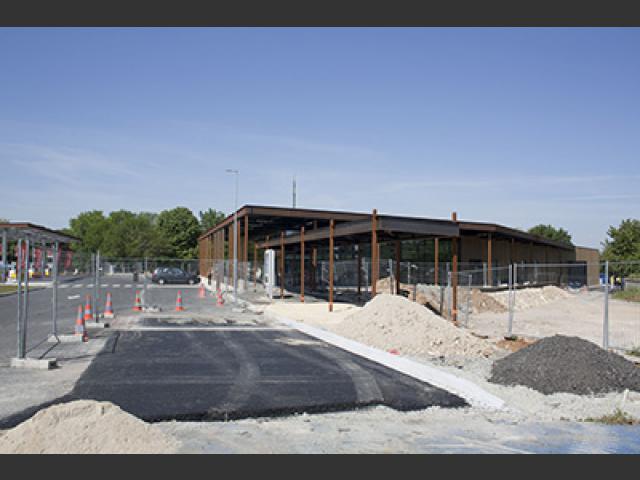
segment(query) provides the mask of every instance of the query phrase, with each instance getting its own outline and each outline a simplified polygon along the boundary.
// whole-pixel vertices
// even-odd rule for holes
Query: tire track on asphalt
[[[372,374],[349,358],[349,354],[340,350],[328,344],[323,344],[323,346],[313,346],[309,345],[304,347],[309,349],[326,359],[331,360],[329,364],[320,360],[303,354],[297,350],[301,347],[295,346],[289,346],[288,353],[305,362],[310,363],[324,370],[330,370],[336,373],[346,373],[351,380],[355,389],[358,402],[366,404],[380,403],[384,401],[384,397],[375,378]]]
[[[253,394],[253,390],[256,386],[260,377],[260,368],[256,361],[246,348],[232,338],[232,334],[223,331],[215,334],[222,337],[224,346],[229,350],[236,360],[238,365],[238,370],[233,383],[229,388],[226,394],[225,399],[218,407],[212,407],[208,413],[213,416],[217,417],[221,414],[227,415],[230,412],[241,410],[241,407],[245,405]],[[198,340],[198,335],[194,335],[194,332],[185,332],[186,336],[191,340],[193,346],[206,357],[217,362],[219,358],[212,354],[209,348],[202,345]]]

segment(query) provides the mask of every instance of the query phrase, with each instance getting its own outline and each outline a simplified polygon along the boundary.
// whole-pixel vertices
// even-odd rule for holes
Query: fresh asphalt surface
[[[140,327],[153,330],[115,330],[105,347],[80,378],[70,394],[0,420],[0,428],[8,428],[28,418],[44,406],[76,399],[110,401],[145,421],[184,420],[219,420],[309,412],[339,411],[374,405],[384,405],[400,410],[416,410],[432,406],[453,407],[466,406],[464,400],[450,393],[292,330],[272,328],[255,322],[259,317],[252,313],[234,314],[230,304],[216,309],[214,298],[198,299],[198,287],[164,286],[148,290],[150,303],[162,304],[164,313],[173,309],[177,290],[181,290],[185,305],[194,311],[203,304],[216,323],[204,326],[198,322],[177,323],[161,316],[141,322]],[[31,292],[29,318],[29,345],[31,350],[50,333],[51,288]],[[87,279],[79,279],[59,291],[59,331],[72,333],[77,307],[91,289]],[[15,315],[16,295],[0,298],[2,354],[6,359],[15,354]],[[136,286],[115,277],[101,280],[106,286],[102,292],[111,291],[115,310],[130,315]]]

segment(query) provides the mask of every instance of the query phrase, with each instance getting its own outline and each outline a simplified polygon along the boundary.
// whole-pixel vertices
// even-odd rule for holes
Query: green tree
[[[205,211],[199,211],[199,217],[202,234],[219,223],[224,220],[226,216],[224,212],[210,208]]]
[[[171,248],[171,255],[176,258],[190,259],[197,257],[197,239],[201,232],[200,224],[197,219],[189,209],[185,207],[177,207],[173,209],[163,211],[158,215],[157,224],[160,234],[164,237]]]
[[[636,219],[624,219],[618,227],[610,226],[607,232],[608,238],[603,243],[603,253],[602,258],[611,262],[619,262],[640,261],[640,220]],[[640,274],[640,265],[624,264],[615,264],[610,266],[610,270],[617,275]]]
[[[573,245],[572,238],[568,231],[562,228],[557,228],[551,225],[539,224],[529,229],[528,233],[540,236],[556,241],[570,245]]]
[[[70,228],[64,230],[82,241],[73,244],[72,249],[77,252],[84,253],[91,253],[101,249],[107,227],[107,220],[102,211],[94,210],[80,213],[77,217],[72,218],[69,223]]]

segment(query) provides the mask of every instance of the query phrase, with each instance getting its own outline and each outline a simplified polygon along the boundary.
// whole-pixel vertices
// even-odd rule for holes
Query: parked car
[[[192,285],[199,282],[199,277],[195,274],[187,272],[179,268],[173,267],[158,267],[153,273],[151,278],[152,282],[160,284],[188,284]]]

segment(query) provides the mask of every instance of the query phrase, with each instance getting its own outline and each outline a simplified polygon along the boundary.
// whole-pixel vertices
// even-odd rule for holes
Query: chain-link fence
[[[558,334],[582,337],[608,348],[629,351],[640,348],[640,289],[636,290],[634,279],[640,266],[640,262],[622,262],[612,263],[529,264],[522,263],[496,269],[494,279],[506,278],[506,282],[498,282],[490,287],[478,287],[472,279],[472,285],[458,295],[458,312],[468,309],[469,319],[468,326],[478,333],[493,336],[518,336],[537,338]],[[478,272],[458,272],[458,284],[462,285]]]
[[[633,292],[640,288],[640,262],[594,263],[577,262],[569,263],[494,265],[483,263],[459,263],[457,275],[453,273],[451,263],[397,262],[391,259],[381,259],[373,266],[370,258],[364,257],[359,259],[336,259],[333,263],[333,300],[361,305],[371,298],[375,278],[375,292],[402,295],[425,306],[448,319],[456,318],[459,325],[470,328],[480,335],[499,336],[511,335],[535,338],[558,334],[579,336],[610,348],[630,351],[640,346],[640,304]],[[330,261],[304,258],[304,296],[326,300],[330,297]],[[302,292],[301,261],[293,255],[283,263],[276,261],[274,298],[300,296]],[[224,267],[225,284],[229,282],[231,262],[227,262]]]

